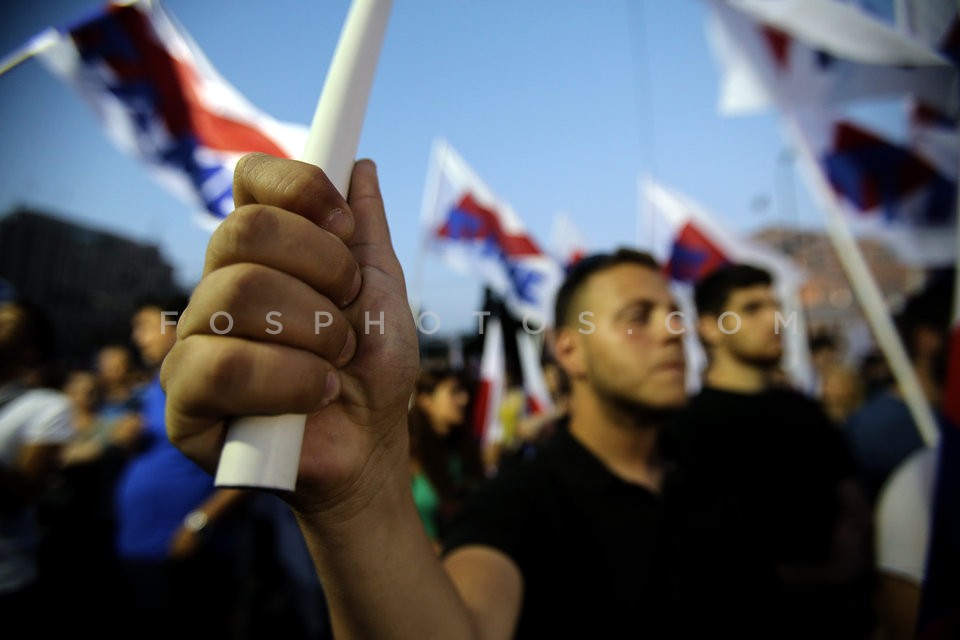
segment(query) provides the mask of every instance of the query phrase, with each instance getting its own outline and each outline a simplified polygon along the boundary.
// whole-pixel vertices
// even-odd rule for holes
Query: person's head
[[[774,292],[772,276],[767,270],[744,264],[730,264],[717,268],[695,285],[695,303],[698,315],[698,334],[712,362],[728,359],[770,371],[778,365],[783,353],[781,338],[777,330],[776,320],[779,304]]]
[[[168,323],[177,321],[189,302],[187,296],[177,294],[170,296],[155,296],[142,299],[136,306],[132,318],[132,339],[139,351],[143,362],[150,367],[158,367],[176,342],[176,327]]]
[[[463,374],[457,370],[449,368],[422,369],[416,381],[414,402],[417,408],[422,411],[432,429],[442,437],[466,421],[466,411],[470,400]]]
[[[103,346],[97,353],[96,364],[97,375],[103,384],[109,387],[128,384],[133,370],[133,355],[127,346],[119,344]]]
[[[64,393],[69,397],[76,410],[82,412],[92,412],[97,406],[100,400],[100,391],[96,374],[91,371],[79,369],[68,373],[63,389]]]
[[[895,319],[897,330],[911,360],[917,368],[925,368],[935,379],[939,385],[945,380],[953,289],[953,276],[949,274],[931,278],[923,288],[909,297]]]
[[[38,304],[25,300],[0,302],[0,366],[7,375],[16,375],[38,369],[51,360],[54,352],[56,337],[54,325],[45,311]]]
[[[584,258],[571,267],[556,296],[553,354],[570,380],[574,403],[579,393],[595,397],[601,404],[637,416],[679,409],[686,402],[684,353],[681,340],[682,326],[677,308],[659,264],[648,254],[628,249],[620,249],[613,253],[592,255]]]
[[[809,348],[812,365],[821,375],[829,369],[838,364],[840,356],[840,350],[836,336],[828,332],[818,332],[811,337],[809,341]]]

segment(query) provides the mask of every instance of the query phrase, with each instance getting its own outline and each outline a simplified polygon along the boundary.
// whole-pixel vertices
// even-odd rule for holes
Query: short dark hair
[[[133,311],[135,314],[145,309],[154,308],[164,311],[177,312],[178,318],[186,308],[189,302],[189,296],[180,292],[173,293],[160,293],[148,294],[140,298],[135,302]]]
[[[36,301],[28,298],[18,298],[8,303],[19,308],[24,316],[20,335],[23,357],[27,359],[29,366],[38,366],[46,364],[55,358],[57,352],[58,334],[55,324],[50,314],[46,308]]]
[[[626,248],[618,248],[614,253],[598,253],[589,255],[581,259],[569,267],[564,281],[556,294],[555,305],[555,327],[567,326],[575,320],[572,316],[574,299],[588,279],[598,272],[623,264],[634,264],[658,271],[662,270],[661,266],[650,254],[632,249]]]
[[[719,315],[723,313],[731,295],[738,290],[761,285],[769,286],[773,283],[773,279],[769,271],[752,265],[742,264],[726,264],[711,272],[696,284],[694,296],[697,313],[702,316],[707,315]]]

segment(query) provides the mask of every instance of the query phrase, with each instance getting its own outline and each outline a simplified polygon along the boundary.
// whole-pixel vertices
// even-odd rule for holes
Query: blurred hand
[[[354,166],[348,201],[344,200],[319,169],[304,163],[254,154],[243,157],[236,170],[234,191],[237,208],[219,227],[209,242],[204,275],[178,325],[177,342],[162,366],[162,382],[167,394],[167,427],[172,443],[211,472],[217,466],[228,417],[256,414],[306,413],[307,420],[295,494],[283,496],[301,513],[332,514],[346,518],[363,506],[398,469],[407,472],[406,411],[418,367],[418,345],[402,271],[392,247],[375,168],[368,160]],[[231,332],[218,336],[211,328],[211,315],[228,312],[234,322]],[[216,325],[222,332],[228,321],[221,316]]]

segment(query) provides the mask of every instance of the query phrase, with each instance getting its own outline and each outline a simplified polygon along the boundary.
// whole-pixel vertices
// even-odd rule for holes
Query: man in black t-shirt
[[[667,432],[672,451],[678,458],[691,491],[703,499],[728,506],[730,530],[740,530],[775,568],[783,586],[776,611],[779,622],[775,637],[861,638],[868,636],[872,622],[869,612],[869,512],[856,479],[856,467],[841,434],[814,400],[776,383],[782,352],[779,318],[770,274],[749,265],[730,265],[717,269],[696,285],[697,329],[709,358],[702,388]]]

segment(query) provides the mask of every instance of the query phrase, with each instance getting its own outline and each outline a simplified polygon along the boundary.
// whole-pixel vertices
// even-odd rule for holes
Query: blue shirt
[[[128,463],[118,482],[115,504],[117,523],[117,553],[122,560],[160,561],[167,557],[173,534],[182,523],[186,515],[201,504],[215,489],[212,476],[188,459],[170,443],[166,433],[164,416],[165,396],[157,375],[144,390],[142,414],[147,438],[146,448]]]

